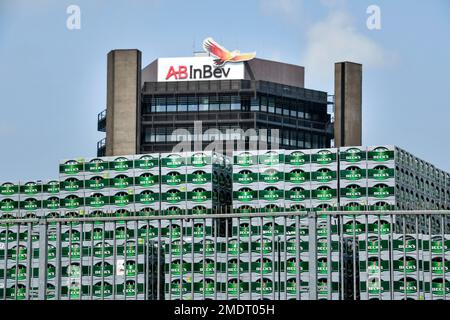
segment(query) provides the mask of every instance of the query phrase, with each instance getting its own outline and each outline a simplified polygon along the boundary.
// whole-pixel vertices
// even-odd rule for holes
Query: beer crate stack
[[[221,287],[224,281],[223,278],[226,261],[223,253],[224,251],[225,241],[221,238],[194,231],[194,235],[193,239],[188,236],[181,236],[181,234],[173,234],[170,240],[165,243],[165,260],[166,262],[164,267],[165,299],[172,300],[181,299],[186,300],[211,299],[217,297],[217,299],[223,299]],[[209,230],[205,233],[211,234]]]
[[[229,242],[227,256],[228,264],[232,271],[232,276],[226,274],[226,294],[232,298],[238,298],[238,286],[240,291],[239,299],[254,299],[263,298],[272,299],[282,286],[278,278],[279,257],[274,239],[279,239],[283,235],[279,233],[280,229],[279,218],[271,219],[271,215],[275,217],[276,213],[284,211],[285,194],[284,177],[284,150],[273,150],[269,151],[254,151],[234,152],[233,157],[233,212],[247,214],[250,218],[253,213],[267,213],[268,218],[232,219],[232,237]]]
[[[234,156],[233,179],[233,204],[234,212],[251,214],[254,212],[267,213],[267,218],[252,218],[251,227],[248,220],[240,219],[240,226],[237,225],[237,219],[233,220],[233,231],[240,230],[239,234],[245,244],[250,232],[253,242],[259,245],[258,241],[260,236],[270,245],[276,241],[291,244],[285,248],[280,248],[280,252],[266,253],[253,255],[254,259],[273,264],[273,271],[277,265],[278,270],[273,274],[281,273],[280,284],[271,284],[269,274],[265,279],[268,283],[268,287],[277,287],[277,292],[281,291],[281,296],[289,298],[297,297],[297,281],[300,281],[301,292],[299,296],[303,299],[307,299],[308,295],[307,287],[309,279],[309,255],[305,252],[300,253],[298,258],[295,250],[295,232],[290,230],[298,223],[308,228],[306,215],[298,219],[277,217],[277,212],[285,211],[299,212],[314,208],[318,211],[337,209],[337,157],[336,150],[300,150],[294,151],[272,150],[253,152],[235,152]],[[328,239],[326,220],[322,217],[317,220],[318,227],[322,232],[318,240],[320,249],[318,253],[318,273],[320,277],[318,283],[320,297],[329,298],[339,294],[339,245],[336,225],[332,226],[332,233]],[[284,258],[289,258],[292,264],[299,258],[303,266],[299,280],[293,269],[288,270]],[[308,236],[302,235],[301,246],[308,245]],[[328,282],[331,278],[333,291],[328,295]],[[326,276],[328,265],[332,266],[331,277]],[[313,191],[318,190],[316,198],[313,200]],[[274,296],[273,291],[268,291],[269,298]],[[328,245],[330,238],[332,243],[328,251]],[[311,162],[313,152],[315,163]],[[256,279],[262,279],[260,274]],[[329,257],[331,262],[327,263]]]
[[[26,298],[27,292],[32,296],[37,294],[39,284],[38,273],[39,260],[37,254],[37,244],[39,237],[37,226],[31,226],[29,231],[26,225],[8,224],[0,223],[0,298],[22,300]],[[32,181],[25,184],[7,182],[0,185],[0,219],[13,219],[25,217],[34,218],[39,212],[41,205],[40,198],[38,194],[40,184]],[[30,230],[31,238],[27,235]]]
[[[225,156],[212,152],[193,152],[179,154],[161,154],[161,214],[166,215],[182,215],[193,216],[188,220],[175,220],[169,225],[164,221],[167,232],[163,235],[167,238],[165,260],[165,293],[166,299],[188,299],[209,298],[221,294],[220,286],[222,282],[220,271],[224,262],[220,245],[222,240],[219,236],[220,223],[213,224],[213,219],[195,219],[195,215],[207,215],[213,213],[228,213],[231,205],[231,174],[230,165]],[[212,262],[214,268],[210,267]]]
[[[367,181],[368,193],[367,191],[368,201],[368,210],[392,210],[396,209],[396,196],[395,192],[396,188],[395,173],[395,148],[391,146],[376,146],[376,147],[367,147],[367,172],[368,176]]]
[[[365,147],[343,147],[339,149],[339,199],[340,209],[343,211],[362,211],[367,210],[368,201],[367,200],[367,153]]]
[[[344,253],[351,260],[359,278],[360,299],[386,299],[390,294],[392,289],[391,272],[391,262],[390,253],[392,249],[390,240],[395,221],[391,221],[391,217],[387,215],[352,215],[351,211],[361,211],[365,210],[374,211],[395,209],[396,201],[395,197],[394,148],[388,147],[352,147],[340,148],[340,209],[350,213],[343,217],[343,238],[350,242],[350,250]]]
[[[144,277],[144,244],[138,240],[138,226],[136,222],[125,222],[120,220],[115,222],[97,222],[91,223],[67,222],[61,226],[61,299],[101,299],[106,298],[127,299],[143,299]],[[75,217],[82,216],[91,217],[112,216],[123,217],[135,214],[134,160],[134,156],[112,157],[64,161],[60,167],[61,195],[62,200],[61,217]],[[49,237],[49,245],[57,246],[55,237]],[[75,162],[76,171],[66,166]],[[49,234],[56,234],[51,231],[54,226],[49,225]]]
[[[311,159],[310,150],[285,150],[285,165],[284,170],[285,192],[285,211],[288,212],[290,211],[295,212],[310,210],[312,205],[311,198],[311,190],[312,186],[311,181]]]
[[[317,267],[318,281],[317,286],[319,299],[338,299],[340,290],[341,282],[340,249],[338,220],[333,217],[328,217],[320,213],[324,211],[336,211],[339,205],[338,200],[338,182],[339,174],[338,149],[332,148],[330,149],[316,149],[310,150],[311,168],[311,207],[317,214]]]
[[[312,200],[311,206],[315,212],[326,211],[336,211],[338,207],[338,149],[319,149],[317,150],[311,150],[311,178]]]
[[[420,279],[423,285],[420,287],[421,297],[426,300],[449,300],[450,298],[450,247],[450,237],[448,232],[441,232],[436,232],[431,235],[425,234],[420,235],[421,257],[421,268]]]

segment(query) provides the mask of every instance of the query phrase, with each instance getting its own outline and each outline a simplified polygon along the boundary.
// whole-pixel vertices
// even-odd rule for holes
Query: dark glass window
[[[187,97],[181,96],[182,97],[178,97],[178,112],[186,112],[187,110]]]
[[[261,97],[261,111],[263,112],[267,112],[268,103],[267,101],[267,97],[263,97],[265,96]]]
[[[239,96],[232,96],[231,99],[231,110],[239,110],[241,109],[240,98]]]
[[[210,97],[209,100],[209,111],[219,111],[220,109],[220,102],[218,97]]]
[[[209,101],[209,97],[205,96],[199,98],[199,111],[208,111]]]
[[[269,113],[275,113],[275,102],[274,98],[269,98],[269,107],[268,109]]]
[[[168,97],[167,100],[167,112],[176,112],[177,110],[177,105],[176,98],[174,97]]]
[[[252,98],[251,101],[251,111],[259,111],[259,99],[257,98]]]
[[[221,96],[219,100],[220,100],[220,110],[223,111],[229,111],[231,107],[231,97],[229,96]]]
[[[189,97],[188,100],[188,111],[193,112],[197,112],[198,110],[198,99],[195,97]]]
[[[156,112],[166,112],[166,98],[164,97],[160,97],[156,98]]]
[[[308,149],[311,148],[311,134],[306,132],[305,134],[304,143],[304,147]]]

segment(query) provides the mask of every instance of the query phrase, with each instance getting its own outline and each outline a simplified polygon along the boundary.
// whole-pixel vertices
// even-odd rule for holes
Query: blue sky
[[[158,57],[191,55],[194,48],[198,50],[203,39],[210,35],[229,49],[239,48],[243,51],[257,51],[258,56],[306,66],[306,87],[333,93],[333,63],[344,59],[364,63],[363,106],[363,141],[364,145],[395,144],[450,172],[450,144],[449,139],[450,93],[450,2],[446,0],[422,1],[400,0],[306,0],[186,1],[164,0],[0,0],[0,182],[33,179],[49,179],[57,176],[59,159],[95,156],[96,142],[104,136],[96,131],[96,114],[106,107],[106,54],[113,48],[137,48],[142,51],[144,65]],[[374,4],[381,8],[382,29],[373,31],[366,29],[367,7]],[[72,3],[81,8],[81,30],[66,29],[67,8]]]

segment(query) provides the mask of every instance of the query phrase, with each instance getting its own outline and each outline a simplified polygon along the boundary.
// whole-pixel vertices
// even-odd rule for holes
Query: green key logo
[[[274,169],[269,169],[260,174],[260,181],[266,183],[275,183],[280,182],[283,180],[282,173]]]
[[[349,199],[355,199],[363,197],[366,193],[364,188],[360,186],[356,185],[350,185],[345,188],[342,189],[341,195]]]
[[[313,194],[314,198],[319,199],[317,200],[324,201],[331,200],[335,195],[335,190],[327,186],[322,186],[314,190]]]
[[[300,151],[296,151],[287,156],[287,158],[286,163],[290,165],[296,166],[300,166],[310,162],[309,156],[304,153]]]
[[[173,168],[178,168],[184,165],[185,162],[183,157],[180,155],[174,154],[170,154],[172,155],[169,155],[165,158],[163,158],[162,163],[164,167]]]
[[[0,202],[0,210],[5,212],[9,212],[14,210],[17,209],[17,202],[16,202],[11,199],[5,199]],[[5,218],[5,216],[2,217]]]
[[[178,172],[174,171],[170,172],[164,177],[165,182],[169,185],[174,186],[179,185],[185,182],[184,178],[184,174],[182,177],[182,174]]]
[[[132,182],[132,178],[128,177],[125,175],[117,175],[112,181],[112,186],[115,188],[121,188],[121,189],[129,187]]]
[[[81,172],[83,168],[83,164],[78,162],[78,161],[73,160],[69,160],[60,166],[60,172],[66,174],[70,175],[74,175],[79,173]]]
[[[105,171],[107,168],[107,163],[106,163],[101,159],[94,159],[85,164],[87,172],[91,172],[96,173]]]
[[[58,181],[52,181],[45,185],[44,186],[44,192],[51,194],[58,194],[60,191],[60,186]]]
[[[260,192],[260,198],[266,201],[275,201],[283,198],[283,190],[279,190],[278,188],[274,187],[269,187]]]
[[[256,161],[255,160],[256,156],[251,154],[252,153],[244,152],[246,153],[242,153],[237,156],[235,156],[235,164],[239,165],[240,166],[249,166],[256,165]]]
[[[256,192],[248,188],[242,188],[235,192],[237,200],[243,202],[249,202],[253,200],[254,200]]]
[[[5,183],[0,186],[0,195],[4,196],[8,196],[13,195],[18,193],[18,186],[11,183]]]
[[[329,164],[335,161],[336,159],[336,155],[330,151],[328,150],[320,150],[322,151],[318,151],[313,157],[314,162],[324,165]]]
[[[99,190],[105,188],[107,183],[107,180],[99,176],[95,176],[97,177],[92,177],[92,178],[86,181],[86,187],[90,189],[97,190]]]
[[[137,184],[142,187],[148,187],[156,185],[158,182],[158,176],[155,175],[150,173],[142,173],[138,178]]]
[[[371,188],[369,188],[369,195],[374,197],[377,198],[386,198],[390,196],[394,195],[394,188],[392,187],[390,187],[384,184],[378,184]]]
[[[192,154],[191,161],[192,166],[197,167],[203,167],[209,164],[210,164],[211,160],[206,154],[202,153],[197,153],[193,155]]]
[[[155,203],[158,199],[159,201],[157,194],[154,192],[149,190],[145,190],[139,194],[139,202],[143,204],[150,204]]]
[[[310,177],[309,176],[309,172],[308,174],[304,171],[299,169],[295,169],[288,173],[286,173],[286,177],[285,178],[286,182],[297,184],[305,183],[305,182],[309,181]]]
[[[372,151],[369,152],[369,160],[380,162],[383,162],[388,161],[394,159],[394,151],[388,150],[387,148],[383,147],[379,147],[377,148],[376,148]]]
[[[381,181],[386,180],[390,178],[394,178],[395,172],[394,174],[394,169],[391,169],[385,166],[377,166],[373,169],[370,169],[369,172],[369,178],[373,178],[372,179]]]
[[[191,182],[193,184],[198,184],[196,185],[203,184],[209,182],[208,175],[203,171],[196,171],[192,173],[192,174],[189,178],[189,182]]]
[[[287,199],[292,201],[296,201],[298,202],[303,201],[310,197],[309,195],[309,191],[306,190],[300,187],[296,187],[294,188],[293,188],[287,192]]]
[[[341,154],[341,160],[352,163],[362,162],[361,161],[366,158],[362,155],[365,153],[361,150],[356,148],[352,148],[340,153]]]
[[[259,163],[261,164],[271,166],[278,165],[283,161],[280,161],[280,158],[283,156],[279,154],[279,153],[271,151],[259,156]]]
[[[26,194],[27,195],[36,195],[39,191],[40,193],[40,186],[33,182],[29,182],[25,184],[22,189],[22,193]]]
[[[352,181],[358,181],[362,179],[365,174],[363,174],[363,170],[360,168],[355,166],[351,166],[342,171],[341,172],[341,178],[345,180]]]
[[[132,162],[127,159],[128,158],[122,157],[118,157],[120,158],[117,158],[112,162],[110,164],[111,169],[115,171],[125,171],[131,169],[132,169]]]
[[[136,160],[136,165],[134,166],[138,169],[147,170],[154,168],[156,168],[158,165],[158,158],[154,157],[150,155],[145,155],[141,157],[140,156],[139,160]]]
[[[336,180],[336,172],[332,171],[329,169],[324,168],[319,170],[313,174],[314,180],[320,183],[326,183]]]

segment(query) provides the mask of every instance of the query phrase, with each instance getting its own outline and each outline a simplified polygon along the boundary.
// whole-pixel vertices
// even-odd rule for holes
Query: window
[[[269,98],[269,113],[275,113],[275,102],[273,98]]]
[[[189,97],[188,100],[188,111],[191,112],[197,112],[198,110],[198,101],[196,97]]]
[[[150,128],[146,128],[145,130],[145,134],[144,141],[147,142],[154,142],[155,140],[155,136],[152,129]]]
[[[178,100],[178,111],[181,112],[186,112],[187,110],[187,97],[179,97]]]
[[[267,97],[261,97],[261,111],[263,112],[267,112]]]
[[[200,97],[199,102],[199,111],[208,111],[209,101],[209,97],[205,96],[207,97]]]
[[[311,135],[309,133],[305,133],[304,144],[304,148],[310,149],[311,147]]]
[[[167,98],[167,112],[176,112],[177,105],[176,102],[176,98],[174,97],[169,97],[171,98]]]
[[[159,97],[161,98],[156,98],[156,112],[166,112],[166,98],[164,97]]]
[[[252,98],[251,101],[251,111],[259,111],[259,99],[257,98]]]
[[[218,97],[210,97],[209,100],[210,105],[209,106],[209,110],[212,111],[219,111],[220,109],[220,102]]]
[[[312,143],[312,147],[316,149],[319,148],[318,140],[318,136],[314,134],[315,135],[312,135],[313,140]]]
[[[229,96],[224,96],[220,97],[220,110],[223,111],[229,111],[231,106],[231,97]]]
[[[285,145],[289,145],[289,131],[287,130],[283,130],[283,138],[282,143]]]
[[[234,96],[232,97],[231,98],[231,110],[239,110],[241,109],[240,98],[239,96]]]
[[[296,131],[290,131],[290,141],[289,145],[293,147],[297,147],[297,135]]]
[[[276,110],[276,114],[277,114],[281,115],[283,112],[281,106],[277,105],[275,109]]]
[[[157,134],[156,137],[156,142],[165,142],[166,136],[165,134]]]

